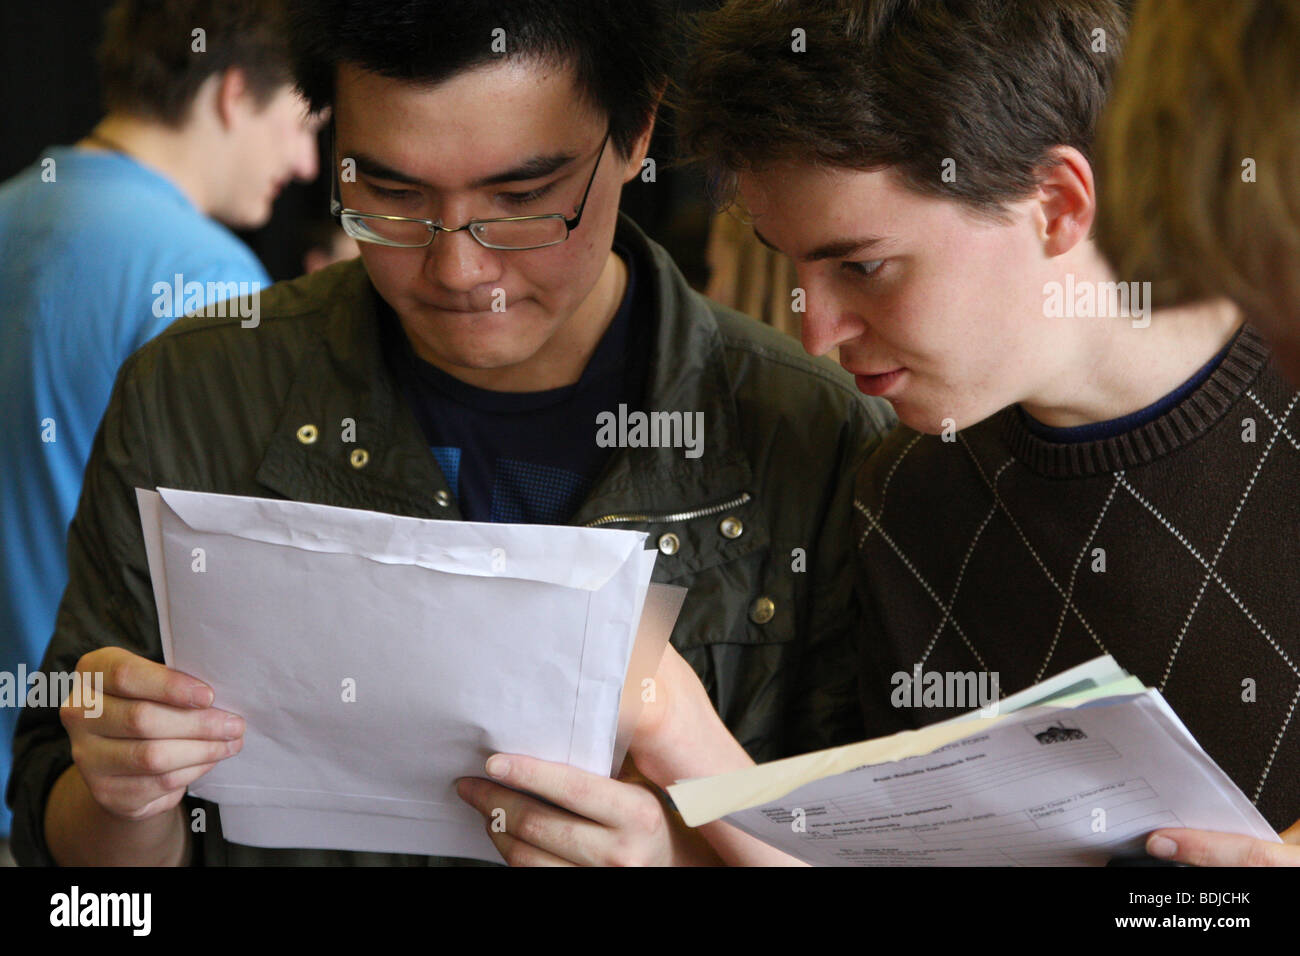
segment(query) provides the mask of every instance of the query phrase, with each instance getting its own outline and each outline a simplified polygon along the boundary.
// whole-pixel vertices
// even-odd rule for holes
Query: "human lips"
[[[517,299],[499,288],[493,290],[492,295],[480,300],[482,304],[476,306],[474,302],[442,302],[436,298],[438,290],[430,290],[426,292],[414,294],[413,298],[418,308],[430,312],[452,315],[464,315],[468,316],[492,314],[504,317],[509,313],[514,317],[518,316],[517,310],[527,301],[527,297],[522,295]]]
[[[491,303],[487,304],[480,308],[473,307],[472,303],[467,306],[459,304],[445,304],[435,301],[421,300],[421,305],[430,311],[453,315],[481,315],[491,313],[504,316],[507,312],[503,308],[493,308]]]
[[[855,381],[859,390],[869,395],[879,397],[883,396],[895,388],[906,370],[903,366],[894,369],[871,373],[862,373],[854,372]]]
[[[429,308],[435,311],[448,313],[463,314],[476,314],[489,310],[483,309],[463,308],[448,306],[437,304],[429,304]]]

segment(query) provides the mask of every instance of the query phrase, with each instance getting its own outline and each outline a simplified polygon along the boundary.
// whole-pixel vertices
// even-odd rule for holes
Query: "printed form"
[[[967,734],[926,753],[822,776],[775,799],[761,799],[798,776],[798,762],[820,757],[822,770],[834,766],[834,750],[722,776],[677,784],[669,790],[688,823],[696,825],[721,816],[752,835],[816,866],[985,866],[1102,865],[1115,856],[1140,856],[1146,835],[1160,827],[1190,827],[1237,832],[1276,842],[1276,835],[1245,796],[1200,748],[1156,690],[1094,699],[1075,707],[1033,707],[990,720],[986,731],[967,718],[930,728],[931,734]],[[731,813],[717,812],[726,802],[704,805],[729,789],[722,781],[750,773],[748,793],[762,801]],[[887,745],[893,738],[837,750]]]

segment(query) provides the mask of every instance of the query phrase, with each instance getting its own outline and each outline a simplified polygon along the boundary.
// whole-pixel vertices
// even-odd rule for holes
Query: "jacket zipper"
[[[584,527],[597,527],[614,523],[662,523],[686,521],[714,514],[743,505],[752,500],[751,494],[743,491],[739,496],[725,502],[688,511],[661,515],[613,514],[600,517],[587,523]]]

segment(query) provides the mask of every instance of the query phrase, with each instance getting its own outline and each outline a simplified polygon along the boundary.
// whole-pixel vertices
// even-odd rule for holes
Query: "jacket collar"
[[[459,511],[385,360],[381,345],[377,295],[359,258],[288,284],[281,297],[292,301],[295,290],[306,293],[299,303],[287,302],[282,310],[318,327],[298,365],[278,423],[256,477],[267,487],[294,500],[433,518],[460,518]],[[263,321],[275,321],[278,303],[266,304],[264,293]]]
[[[656,320],[644,410],[703,414],[704,434],[701,457],[688,460],[681,448],[625,448],[613,454],[603,476],[573,522],[585,523],[618,507],[626,511],[630,507],[651,513],[688,511],[717,503],[744,491],[753,491],[751,466],[738,442],[739,424],[717,321],[703,299],[692,291],[665,251],[647,238],[630,219],[621,214],[615,237],[651,266],[647,283]]]
[[[458,507],[382,354],[376,292],[359,260],[286,284],[279,302],[263,303],[264,320],[274,322],[277,314],[313,313],[319,330],[299,364],[278,425],[256,476],[263,485],[292,499],[433,518],[460,519]],[[724,540],[726,555],[733,557],[767,544],[768,532],[754,501],[719,511],[718,507],[756,493],[751,465],[739,441],[740,425],[717,322],[706,301],[692,290],[666,252],[620,212],[616,237],[652,266],[645,285],[651,290],[656,318],[645,411],[703,412],[704,432],[702,456],[688,460],[681,448],[616,448],[594,488],[570,523],[633,527],[685,524],[686,520],[654,520],[714,509],[717,515],[706,524],[712,535],[696,528],[677,565],[681,571],[702,568],[723,558],[716,530],[720,519],[733,515],[743,520],[743,536]],[[349,419],[356,424],[353,435],[344,434]],[[602,520],[632,516],[651,520]]]

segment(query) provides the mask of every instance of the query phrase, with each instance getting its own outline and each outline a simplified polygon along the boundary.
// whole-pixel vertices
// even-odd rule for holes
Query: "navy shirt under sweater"
[[[1206,382],[1227,356],[1236,339],[1235,335],[1227,345],[1182,385],[1147,407],[1115,419],[1069,427],[1049,426],[1033,418],[1017,406],[1025,425],[1031,433],[1047,441],[1065,444],[1090,442],[1120,436],[1161,417],[1177,406]]]
[[[628,265],[628,279],[625,297],[577,384],[541,392],[515,393],[491,391],[468,385],[416,356],[392,309],[379,300],[387,359],[466,520],[521,523],[564,524],[578,510],[614,449],[596,446],[596,416],[626,403],[630,410],[641,408],[647,379],[653,316],[649,283],[636,281],[644,268],[627,248],[616,244],[613,249]]]

